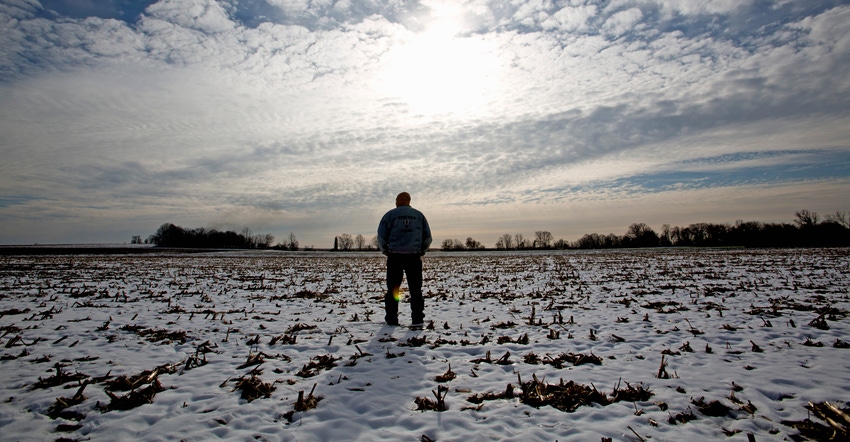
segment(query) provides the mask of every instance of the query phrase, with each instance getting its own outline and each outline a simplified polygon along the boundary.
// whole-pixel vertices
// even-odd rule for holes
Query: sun
[[[413,115],[428,116],[446,115],[475,117],[484,113],[498,91],[499,82],[498,76],[499,66],[497,44],[479,35],[460,36],[464,29],[462,17],[464,12],[452,4],[432,5],[432,16],[421,33],[411,33],[406,41],[393,47],[384,58],[384,66],[378,79],[378,88],[384,96],[407,106]]]

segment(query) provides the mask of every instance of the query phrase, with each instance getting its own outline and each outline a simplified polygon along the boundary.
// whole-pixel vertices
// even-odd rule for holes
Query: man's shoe
[[[424,327],[424,323],[422,322],[418,322],[410,325],[409,328],[413,330],[422,330]]]

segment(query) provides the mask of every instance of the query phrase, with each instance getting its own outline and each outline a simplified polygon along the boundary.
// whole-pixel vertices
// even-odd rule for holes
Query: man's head
[[[409,206],[411,201],[411,197],[409,193],[405,192],[401,192],[403,193],[398,194],[396,198],[396,207],[403,206]]]

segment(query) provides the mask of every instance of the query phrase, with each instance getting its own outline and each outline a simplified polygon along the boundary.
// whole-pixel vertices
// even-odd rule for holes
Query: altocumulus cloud
[[[415,206],[427,212],[438,239],[471,236],[489,245],[502,233],[549,231],[570,241],[587,232],[622,233],[633,222],[681,224],[738,220],[785,221],[802,208],[824,212],[845,210],[850,164],[850,1],[724,0],[407,1],[190,0],[79,2],[56,0],[2,0],[0,10],[0,243],[126,241],[131,235],[152,233],[161,223],[253,229],[283,237],[294,231],[304,245],[330,246],[333,236],[343,232],[373,235],[375,223],[400,190],[412,192]]]

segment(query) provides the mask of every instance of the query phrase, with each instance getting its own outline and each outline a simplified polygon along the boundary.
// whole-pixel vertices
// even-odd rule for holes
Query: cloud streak
[[[828,212],[848,209],[832,189],[848,184],[850,96],[850,2],[736,1],[573,0],[560,2],[444,1],[369,2],[256,0],[250,1],[176,0],[107,2],[100,8],[62,1],[6,0],[0,7],[0,185],[0,243],[125,241],[133,234],[149,234],[165,221],[191,226],[232,224],[285,237],[291,230],[306,243],[325,248],[339,232],[373,234],[375,222],[400,190],[413,192],[415,205],[431,215],[436,237],[475,236],[486,244],[501,229],[551,230],[555,236],[575,239],[595,224],[628,226],[631,222],[670,223],[701,213],[739,213],[761,220],[787,220],[800,208]],[[756,213],[746,195],[764,202],[764,186],[774,185],[773,202]],[[719,200],[709,207],[695,207],[694,197],[709,194]],[[735,194],[735,208],[721,201],[730,191]],[[621,211],[601,209],[606,200]],[[655,200],[653,207],[633,202]]]

